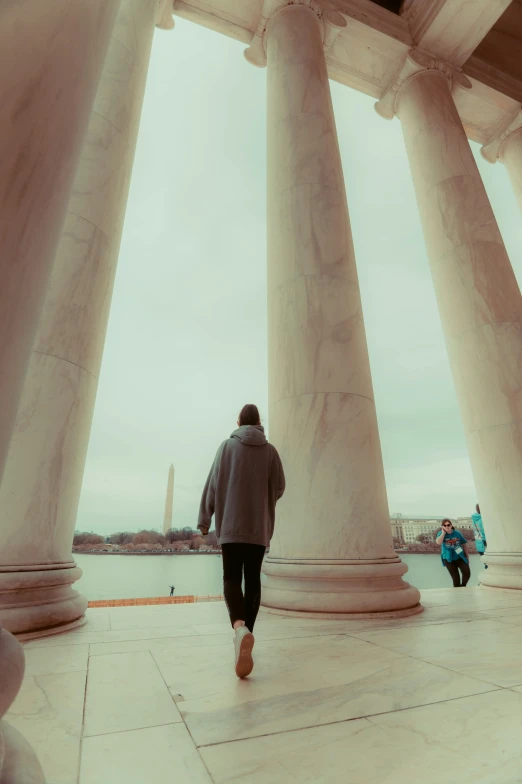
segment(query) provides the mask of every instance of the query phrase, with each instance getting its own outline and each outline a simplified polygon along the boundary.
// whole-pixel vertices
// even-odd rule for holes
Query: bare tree
[[[131,544],[134,540],[134,534],[130,532],[118,532],[120,533],[113,534],[110,538],[111,544],[120,545]]]

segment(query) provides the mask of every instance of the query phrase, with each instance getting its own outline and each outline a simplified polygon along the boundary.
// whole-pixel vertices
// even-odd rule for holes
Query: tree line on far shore
[[[75,533],[73,541],[73,551],[98,551],[153,552],[164,551],[168,552],[197,551],[201,549],[207,549],[220,550],[215,531],[211,531],[205,538],[188,526],[181,529],[171,528],[164,534],[145,529],[138,532],[120,532],[107,536],[94,533]],[[422,533],[417,536],[415,542],[402,543],[399,538],[393,536],[393,544],[395,549],[400,550],[406,548],[409,553],[440,553],[440,545],[436,544],[435,537],[439,530],[434,530],[433,534],[427,533]],[[474,531],[470,528],[461,528],[461,532],[467,540],[469,552],[473,555],[477,552],[474,539]]]
[[[211,531],[205,538],[188,526],[181,529],[171,528],[164,534],[151,530],[144,529],[138,532],[120,532],[105,536],[95,533],[75,533],[73,540],[73,551],[110,551],[139,552],[156,551],[174,552],[206,550],[211,549],[220,550],[215,531]]]

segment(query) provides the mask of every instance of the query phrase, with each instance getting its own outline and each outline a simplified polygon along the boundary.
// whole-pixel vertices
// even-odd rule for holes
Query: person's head
[[[446,518],[442,520],[442,527],[443,531],[447,533],[452,531],[454,528],[453,524],[450,519]]]
[[[257,406],[253,404],[246,404],[241,410],[238,419],[238,426],[250,425],[253,426],[257,426],[261,425],[259,412]]]
[[[480,507],[478,503],[476,505],[476,512],[479,514],[481,514],[480,509]]]

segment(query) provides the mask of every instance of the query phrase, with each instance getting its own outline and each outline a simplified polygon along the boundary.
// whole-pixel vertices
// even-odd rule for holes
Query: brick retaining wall
[[[191,603],[211,601],[223,601],[223,595],[213,595],[201,596],[187,595],[185,596],[136,598],[124,599],[102,600],[89,601],[88,606],[90,608],[126,606],[134,606],[155,605],[174,604]]]

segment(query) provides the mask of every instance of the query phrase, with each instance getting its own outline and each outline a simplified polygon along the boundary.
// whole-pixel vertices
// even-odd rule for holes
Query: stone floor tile
[[[25,649],[25,676],[31,676],[87,670],[89,647],[86,643],[82,645],[60,646],[51,646],[40,649],[36,648]]]
[[[109,631],[111,627],[110,624],[110,619],[108,610],[101,608],[88,608],[85,614],[86,618],[86,622],[84,626],[80,627],[80,631]]]
[[[200,748],[201,755],[213,779],[214,784],[273,784],[339,784],[343,782],[351,784],[381,784],[384,780],[374,776],[375,760],[379,760],[381,753],[380,743],[384,733],[364,719],[266,736],[249,740],[222,744]],[[232,758],[234,762],[232,775],[231,766]],[[392,783],[399,784],[398,780]]]
[[[356,637],[387,649],[396,651],[471,677],[502,687],[507,687],[522,683],[522,625],[511,625],[502,622],[489,620],[481,620],[467,623],[441,625],[382,631],[356,633]]]
[[[167,651],[152,652],[173,695],[181,695],[178,707],[197,744],[204,745],[364,716],[491,690],[492,686],[401,655],[380,655],[383,649],[346,636],[313,637],[257,643],[254,650],[256,663],[252,677],[239,682],[233,670],[233,645],[212,648],[212,659],[203,648],[181,651],[175,655]]]
[[[194,636],[195,633],[188,624],[184,626],[154,626],[119,630],[86,632],[79,630],[75,630],[56,636],[36,639],[24,644],[24,648],[29,649],[63,645],[78,645],[107,642],[117,642],[146,639],[169,638],[188,636]]]
[[[78,770],[86,676],[86,671],[25,677],[20,692],[5,718],[22,733],[32,746],[38,756],[44,770],[47,784],[75,784]]]
[[[522,769],[519,750],[522,733],[522,695],[500,690],[492,693],[463,698],[383,715],[367,720],[356,720],[201,748],[200,752],[216,784],[264,784],[269,781],[281,784],[336,784],[340,782],[359,784],[446,784],[512,784],[522,781]],[[232,778],[230,762],[234,759],[234,774]]]
[[[181,718],[170,693],[150,653],[146,651],[141,652],[114,654],[90,658],[86,694],[84,726],[84,737],[179,722]]]
[[[230,631],[225,634],[207,635],[197,635],[168,638],[163,638],[141,639],[128,641],[99,643],[94,643],[90,645],[90,656],[118,653],[126,653],[136,651],[159,651],[166,650],[174,652],[181,648],[194,647],[202,647],[209,648],[215,645],[225,645],[230,643],[231,635]]]
[[[171,781],[180,784],[212,784],[210,777],[184,724],[174,724],[87,738],[83,740],[80,776],[80,784],[166,784]]]

